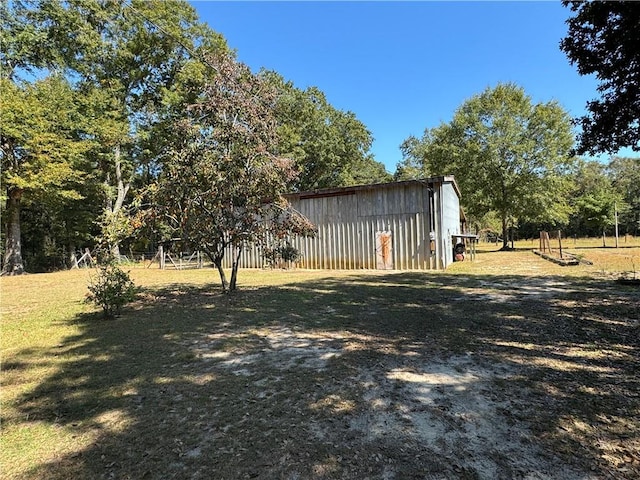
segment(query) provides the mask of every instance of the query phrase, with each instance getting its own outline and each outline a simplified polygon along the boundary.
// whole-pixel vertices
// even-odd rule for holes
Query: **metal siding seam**
[[[337,269],[342,269],[343,245],[342,241],[344,228],[343,220],[339,218],[337,225],[337,233],[336,237],[337,243],[336,247],[337,252],[336,259]]]
[[[321,233],[319,237],[318,246],[318,260],[320,267],[320,269],[324,268],[324,258],[323,247],[325,231],[325,223],[321,224]]]
[[[402,215],[396,215],[398,226],[397,228],[400,239],[399,264],[402,270],[406,269],[406,235],[404,219]]]
[[[330,262],[331,255],[330,248],[330,241],[331,237],[330,228],[330,224],[328,223],[324,225],[325,234],[323,238],[322,252],[323,260],[323,269],[331,269]]]
[[[329,269],[335,269],[335,228],[336,226],[334,222],[330,222],[328,225],[329,234],[328,238],[330,247],[329,248]]]
[[[398,220],[396,215],[392,215],[390,219],[391,227],[392,243],[392,247],[393,269],[399,269],[401,262],[399,256],[401,249],[401,236],[399,231]]]
[[[342,220],[338,219],[334,227],[335,229],[335,250],[334,269],[341,269],[341,242]]]
[[[359,215],[357,219],[358,223],[359,234],[358,236],[359,240],[358,245],[360,250],[359,254],[361,261],[360,268],[366,268],[366,232],[364,224],[364,219]]]
[[[328,269],[334,269],[334,260],[335,256],[334,251],[334,242],[335,238],[334,235],[335,225],[331,220],[327,225],[328,231],[328,235],[327,239],[329,243],[328,252],[328,263],[329,261]]]
[[[392,227],[392,237],[393,255],[394,261],[393,268],[402,270],[402,260],[403,242],[401,228],[401,223],[399,218],[397,214],[394,214],[391,219]]]
[[[414,233],[415,233],[414,221],[414,217],[411,213],[407,213],[408,227],[408,232],[407,236],[409,240],[410,251],[409,252],[409,262],[410,260],[409,269],[414,271],[416,268],[415,264],[416,256],[416,247],[415,249],[416,242]]]
[[[345,233],[344,237],[345,239],[344,243],[345,267],[347,269],[351,269],[351,254],[350,243],[351,245],[350,237],[351,239],[350,230],[350,225],[351,223],[349,219],[345,224],[345,228],[344,229]]]

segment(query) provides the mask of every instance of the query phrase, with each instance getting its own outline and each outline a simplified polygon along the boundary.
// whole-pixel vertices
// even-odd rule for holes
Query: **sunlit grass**
[[[91,270],[0,278],[2,384],[2,438],[0,440],[2,478],[87,478],[91,462],[103,462],[105,479],[112,470],[142,474],[138,462],[154,463],[169,471],[176,460],[202,462],[202,469],[222,468],[210,459],[197,457],[198,447],[184,442],[199,435],[210,435],[218,449],[232,446],[249,432],[255,442],[262,442],[262,422],[272,418],[285,419],[270,435],[285,442],[294,427],[304,434],[309,414],[317,420],[355,415],[366,407],[358,397],[360,387],[349,378],[395,357],[401,364],[387,376],[388,380],[428,384],[428,374],[402,367],[403,363],[453,355],[478,355],[496,362],[506,362],[534,373],[523,377],[521,388],[538,388],[563,401],[570,402],[573,391],[566,386],[575,384],[575,392],[599,397],[612,377],[612,393],[606,393],[616,400],[633,389],[626,371],[638,361],[634,337],[619,332],[627,332],[634,306],[634,290],[624,290],[620,295],[603,282],[630,269],[629,261],[640,263],[640,247],[575,249],[594,264],[562,267],[531,254],[528,243],[516,243],[516,251],[499,252],[494,245],[483,245],[475,261],[456,262],[445,272],[376,272],[377,271],[241,270],[238,295],[220,295],[217,272],[212,269],[174,271],[131,267],[130,274],[137,285],[144,287],[140,300],[125,309],[122,318],[102,320],[96,307],[84,301]],[[586,424],[593,411],[599,413],[609,408],[608,400],[571,404],[562,420],[540,420],[540,426],[547,438],[562,438],[562,427],[588,446],[602,431]],[[249,381],[246,366],[237,360],[258,358],[292,336],[296,340],[289,345],[291,372],[265,367],[262,379]],[[542,289],[523,290],[519,299],[528,301],[524,310],[513,302],[513,286],[526,286],[526,278],[549,279]],[[629,400],[629,405],[615,413],[626,420],[637,443],[637,406]],[[221,453],[229,462],[252,457],[240,449]],[[313,358],[295,356],[305,345],[316,345]],[[264,443],[258,443],[253,456],[275,442],[265,435]],[[209,366],[229,361],[229,371],[210,371]],[[322,367],[319,371],[295,370],[298,363]],[[617,437],[605,445],[607,455],[616,455],[612,445]],[[554,288],[564,291],[547,300],[545,295]]]
[[[471,263],[469,254],[463,262],[456,262],[448,268],[448,272],[465,273],[492,273],[499,274],[511,272],[520,275],[553,275],[594,277],[611,276],[632,276],[635,271],[636,278],[640,278],[640,238],[629,237],[627,242],[620,242],[620,248],[602,248],[602,239],[563,239],[563,252],[573,254],[584,261],[578,266],[563,266],[554,264],[541,258],[534,262],[530,262],[531,250],[539,248],[539,240],[521,240],[514,243],[515,251],[507,252],[500,252],[501,245],[493,243],[482,243],[478,246],[479,252],[475,261]],[[551,248],[557,253],[559,249],[557,240],[551,239]]]

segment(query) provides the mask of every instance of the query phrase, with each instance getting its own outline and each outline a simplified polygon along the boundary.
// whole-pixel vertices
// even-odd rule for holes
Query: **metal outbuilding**
[[[317,227],[318,233],[314,238],[292,238],[291,243],[302,255],[296,267],[311,269],[381,269],[414,270],[445,269],[454,259],[454,235],[463,233],[464,216],[460,207],[460,192],[453,176],[440,176],[419,180],[414,180],[379,184],[334,188],[294,193],[285,195],[292,207],[306,217]],[[242,254],[240,266],[247,268],[264,266],[257,249],[249,248]]]

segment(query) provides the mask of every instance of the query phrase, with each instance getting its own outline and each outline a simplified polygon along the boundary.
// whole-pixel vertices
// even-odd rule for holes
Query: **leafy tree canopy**
[[[16,84],[5,78],[0,78],[0,174],[5,202],[6,240],[3,272],[10,274],[19,274],[24,270],[20,239],[20,206],[24,196],[37,194],[51,199],[58,197],[77,199],[81,197],[79,190],[86,177],[85,154],[89,145],[82,137],[84,122],[74,91],[65,79],[59,76],[52,76],[31,84]]]
[[[598,88],[601,98],[588,102],[587,107],[589,113],[576,121],[582,128],[577,149],[578,154],[616,153],[621,147],[630,147],[636,151],[640,150],[640,9],[635,2],[613,1],[571,1],[564,0],[563,4],[576,14],[567,21],[569,28],[567,36],[560,42],[560,47],[581,75],[595,74],[600,82]]]
[[[520,220],[555,223],[565,221],[570,211],[568,195],[570,185],[567,174],[572,162],[569,152],[573,144],[570,117],[556,102],[533,104],[522,88],[512,84],[499,84],[466,101],[455,113],[451,122],[427,131],[421,139],[410,137],[402,145],[404,160],[399,166],[398,178],[424,177],[432,175],[454,174],[462,192],[462,202],[471,216],[482,217],[492,210],[502,221],[504,243],[506,248],[508,224]]]
[[[205,84],[198,102],[188,107],[185,117],[175,122],[175,143],[163,157],[162,172],[156,189],[159,211],[166,216],[180,238],[208,254],[219,270],[223,291],[236,290],[238,263],[242,249],[247,242],[262,244],[271,236],[292,233],[310,233],[312,228],[304,219],[290,210],[283,195],[297,176],[293,162],[277,155],[277,123],[272,111],[277,97],[274,87],[260,77],[252,74],[248,67],[223,54],[216,53],[208,57],[207,62],[213,69],[212,77]],[[231,279],[228,283],[221,263],[227,253],[233,255]]]
[[[609,162],[608,169],[608,175],[611,180],[612,187],[621,197],[627,208],[620,210],[620,224],[624,229],[625,232],[637,235],[640,230],[640,160],[632,158],[620,157],[615,157]]]
[[[47,155],[69,159],[78,155],[75,146],[82,144],[85,180],[101,184],[102,198],[92,197],[102,201],[104,233],[116,253],[128,220],[127,196],[138,174],[154,161],[165,139],[156,127],[168,116],[169,108],[185,103],[182,84],[188,69],[191,83],[202,81],[202,76],[194,75],[193,63],[200,63],[201,50],[227,49],[224,39],[198,20],[195,10],[185,1],[134,0],[130,1],[72,0],[18,0],[0,4],[3,45],[0,55],[4,94],[53,76],[64,79],[74,91],[75,100],[82,105],[75,128],[82,131],[75,144],[60,142],[46,150]],[[11,153],[4,155],[9,149],[3,148],[3,186],[9,189],[5,193],[12,202],[11,228],[7,228],[7,250],[17,254],[21,247],[19,235],[19,192],[29,192],[27,183],[31,177],[42,186],[48,185],[52,195],[64,194],[68,191],[52,181],[56,172],[59,177],[78,178],[78,174],[73,175],[62,172],[63,162],[34,163],[34,139],[20,122],[9,125],[3,121],[4,138],[12,138]],[[12,115],[20,109],[25,122],[38,117],[39,104],[28,102],[26,97],[18,95],[5,113]],[[65,119],[51,115],[48,121],[51,134],[65,129]],[[12,166],[23,151],[30,151],[32,159],[27,162],[22,161],[20,170]],[[51,106],[50,111],[57,112],[57,106]],[[38,171],[33,176],[29,169]]]
[[[323,92],[314,86],[301,90],[275,72],[265,71],[260,74],[277,90],[277,97],[275,113],[278,124],[278,148],[281,155],[293,159],[300,174],[292,188],[299,191],[328,187],[336,187],[389,181],[391,177],[386,171],[383,164],[376,162],[369,150],[373,140],[371,134],[364,125],[353,113],[339,110],[329,104]]]
[[[611,179],[607,174],[607,166],[597,161],[580,159],[575,172],[575,188],[573,196],[573,202],[575,206],[575,211],[573,217],[573,223],[577,223],[581,231],[585,231],[596,234],[601,233],[603,237],[603,246],[605,246],[605,230],[614,225],[616,211],[625,211],[627,207],[621,194],[612,185]]]

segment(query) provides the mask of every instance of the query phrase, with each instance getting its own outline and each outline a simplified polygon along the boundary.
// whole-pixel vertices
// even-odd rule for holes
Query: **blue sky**
[[[223,35],[240,60],[256,71],[263,67],[277,72],[300,88],[316,86],[325,93],[329,102],[338,109],[353,111],[375,137],[371,152],[392,174],[401,158],[399,146],[409,135],[421,136],[423,130],[451,120],[454,112],[465,100],[500,82],[513,82],[522,87],[534,102],[558,101],[572,116],[583,115],[587,101],[598,97],[596,78],[581,77],[559,49],[559,42],[568,29],[565,23],[571,12],[558,1],[513,2],[231,2],[192,1],[201,19]]]

